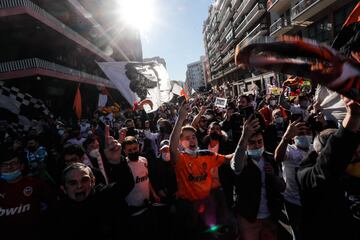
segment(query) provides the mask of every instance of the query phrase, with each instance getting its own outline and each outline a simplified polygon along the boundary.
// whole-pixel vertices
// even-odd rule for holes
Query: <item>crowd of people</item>
[[[337,87],[351,90],[345,93],[356,101],[329,91],[324,87],[311,91],[296,92],[296,97],[289,93],[289,89],[285,84],[279,96],[269,92],[227,97],[227,104],[224,108],[214,103],[217,97],[224,97],[223,93],[211,91],[189,98],[179,97],[178,101],[163,104],[155,111],[147,113],[141,104],[120,113],[103,115],[98,109],[91,118],[74,122],[39,116],[26,132],[15,131],[7,121],[0,121],[0,236],[5,239],[124,239],[265,240],[360,239],[360,128],[359,77],[354,70],[360,64],[359,45],[359,23],[352,24],[354,34],[344,34],[351,39],[338,38],[343,47],[338,47],[351,63],[353,69],[317,67],[311,70],[330,76],[335,69],[342,80],[351,77],[351,82]],[[336,108],[330,108],[318,101],[321,95],[330,98]],[[292,76],[290,82],[298,77]]]
[[[346,106],[346,115],[343,121],[327,120],[311,93],[302,93],[291,101],[283,95],[259,94],[228,97],[227,108],[222,108],[214,105],[217,94],[208,92],[182,102],[164,104],[155,112],[147,113],[139,106],[110,118],[95,113],[93,119],[82,120],[73,125],[47,118],[38,119],[25,134],[8,131],[4,122],[1,129],[0,186],[0,223],[2,235],[18,239],[22,237],[41,239],[50,238],[57,239],[140,239],[144,238],[173,239],[294,239],[324,239],[337,237],[343,239],[359,239],[359,178],[360,146],[359,142],[360,118],[360,104],[346,98],[342,100]]]

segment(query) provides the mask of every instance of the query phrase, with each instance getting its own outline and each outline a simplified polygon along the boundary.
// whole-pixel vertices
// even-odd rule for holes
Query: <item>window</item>
[[[330,41],[330,25],[328,21],[328,17],[324,17],[324,18],[314,23],[308,27],[307,32],[307,37],[311,39],[314,39],[320,42],[326,42]]]
[[[334,34],[337,35],[341,29],[346,19],[354,7],[355,7],[356,1],[352,1],[344,6],[334,13]]]

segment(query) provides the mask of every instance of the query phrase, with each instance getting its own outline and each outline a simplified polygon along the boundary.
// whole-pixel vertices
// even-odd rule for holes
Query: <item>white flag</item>
[[[108,99],[107,95],[99,94],[98,107],[100,108],[106,106],[107,101]]]
[[[180,96],[181,94],[181,92],[183,88],[179,85],[177,83],[173,83],[172,92],[172,93],[177,95]]]
[[[169,102],[173,96],[171,89],[170,78],[164,66],[156,62],[152,61],[153,62],[108,62],[98,63],[101,68],[108,77],[114,84],[127,101],[132,105],[137,101],[148,99],[152,101],[153,105],[153,110],[156,110],[162,103]]]

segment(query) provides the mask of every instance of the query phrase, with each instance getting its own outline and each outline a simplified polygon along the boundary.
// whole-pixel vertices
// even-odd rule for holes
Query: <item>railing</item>
[[[225,63],[229,61],[230,59],[234,57],[235,49],[231,49],[233,50],[230,50],[228,54],[223,58],[223,63]]]
[[[228,22],[230,18],[231,9],[232,8],[228,7],[224,17],[221,22],[219,26],[219,30],[223,30],[222,29]]]
[[[241,23],[236,29],[236,38],[239,38],[247,29],[249,25],[252,21],[254,17],[258,12],[258,11],[263,10],[265,9],[265,5],[261,3],[257,3],[251,11],[246,15],[244,19]]]
[[[102,83],[107,85],[111,85],[110,81],[104,78],[84,72],[80,71],[70,68],[51,62],[37,58],[29,58],[31,59],[26,59],[13,61],[5,62],[0,63],[0,73],[12,72],[22,70],[27,70],[37,68],[48,70],[69,75],[74,76],[81,78],[93,80],[99,83]]]
[[[244,44],[246,42],[244,41],[249,41],[251,37],[252,37],[258,33],[259,32],[263,30],[266,30],[266,24],[263,23],[259,23],[251,32],[250,31],[239,44],[240,46]]]
[[[101,50],[72,29],[68,27],[56,18],[29,0],[1,0],[0,3],[0,9],[12,8],[19,7],[24,7],[29,9],[39,15],[44,17],[52,22],[60,30],[64,31],[66,36],[66,34],[67,34],[74,38],[76,38],[80,40],[85,43],[84,45],[90,50],[94,52],[100,56],[104,59],[109,61],[113,61],[114,60],[110,57],[109,57]]]
[[[290,20],[291,19],[282,17],[280,18],[273,23],[270,27],[270,35],[274,34],[276,32],[282,28],[285,27],[290,26]]]
[[[220,37],[220,41],[221,41],[228,35],[229,31],[230,29],[231,31],[232,26],[231,21],[224,30]]]
[[[301,1],[293,7],[292,6],[291,13],[291,19],[293,19],[295,18],[304,12],[313,5],[322,0],[301,0],[303,1]],[[323,0],[324,1],[326,0]]]
[[[241,0],[232,0],[231,3],[233,9],[237,8],[238,4],[240,1]]]
[[[233,22],[238,22],[239,18],[247,13],[250,9],[254,3],[256,1],[252,0],[244,0],[240,5],[238,8],[238,12],[237,12],[236,16],[234,16],[235,21]]]
[[[266,24],[262,23],[260,23],[245,37],[244,38],[239,44],[240,44],[240,46],[244,44],[246,40],[250,42],[254,39],[259,36],[264,35],[266,34],[268,30]]]

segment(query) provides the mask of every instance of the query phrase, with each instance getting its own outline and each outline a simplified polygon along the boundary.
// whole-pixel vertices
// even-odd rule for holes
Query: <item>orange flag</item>
[[[80,83],[77,88],[77,89],[74,100],[73,107],[73,108],[78,119],[82,118],[81,117],[82,111],[82,103],[80,89]]]

